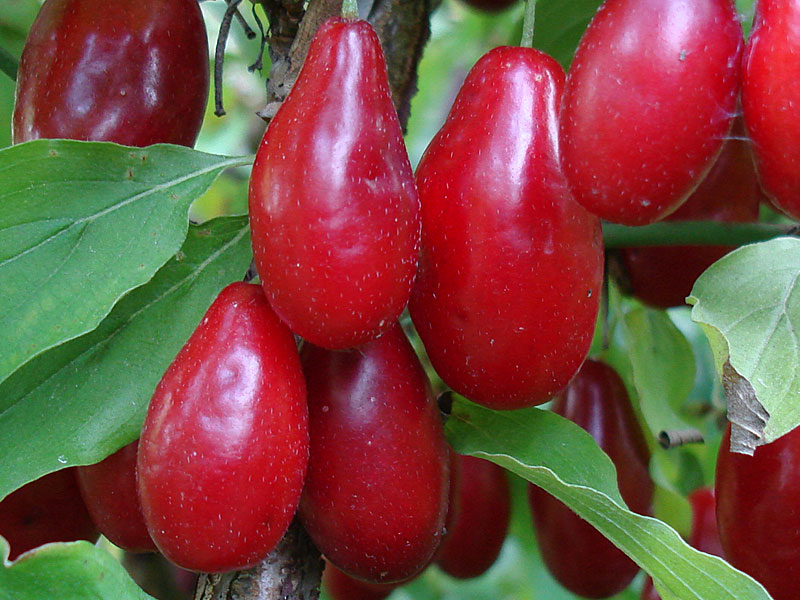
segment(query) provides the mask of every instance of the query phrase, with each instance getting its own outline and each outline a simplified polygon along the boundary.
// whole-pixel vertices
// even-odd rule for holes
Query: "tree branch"
[[[299,521],[295,519],[284,537],[266,559],[251,569],[221,574],[201,574],[194,600],[318,600],[323,565],[320,553]]]
[[[736,246],[770,239],[781,236],[795,236],[800,234],[800,228],[796,225],[779,225],[759,223],[723,223],[712,221],[688,221],[684,222],[663,222],[645,226],[631,227],[614,224],[603,223],[603,235],[606,249],[615,248],[659,246],[708,245]]]

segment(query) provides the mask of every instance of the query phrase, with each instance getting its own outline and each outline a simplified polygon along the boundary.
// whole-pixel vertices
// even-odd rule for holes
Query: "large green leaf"
[[[693,386],[695,377],[695,361],[691,346],[664,311],[644,308],[634,308],[623,317],[621,331],[626,344],[632,367],[632,377],[639,400],[639,406],[649,428],[656,438],[661,430],[686,428],[690,426],[678,415]]]
[[[582,35],[601,3],[601,0],[538,0],[536,7],[536,17],[534,35],[534,47],[548,53],[566,68],[570,63]]]
[[[688,301],[692,306],[692,318],[702,325],[711,343],[717,367],[723,378],[728,399],[729,418],[736,426],[732,433],[732,445],[743,451],[751,451],[755,446],[775,440],[800,424],[800,296],[800,240],[793,238],[778,238],[770,241],[742,247],[730,253],[711,266],[696,282]]]
[[[614,466],[585,431],[558,415],[536,408],[504,412],[492,411],[460,399],[455,403],[446,427],[448,440],[458,452],[491,460],[539,486],[566,504],[595,527],[650,574],[665,592],[664,598],[673,597],[685,600],[752,600],[770,598],[760,584],[734,569],[720,558],[704,554],[688,546],[674,530],[658,520],[633,513],[627,509],[619,494]]]
[[[32,358],[46,350],[94,329],[126,292],[149,281],[155,272],[180,248],[187,231],[189,206],[227,166],[246,164],[247,159],[209,155],[178,146],[159,145],[137,150],[113,144],[55,140],[39,140],[0,150],[0,281],[3,287],[0,302],[0,382]]]
[[[180,252],[161,269],[149,283],[133,291],[120,301],[96,330],[41,355],[16,372],[0,386],[0,494],[0,499],[21,485],[46,473],[68,466],[97,462],[120,447],[138,437],[148,402],[165,369],[185,342],[218,292],[228,283],[242,277],[249,264],[251,255],[246,216],[220,219],[192,228]]]
[[[90,598],[96,600],[155,600],[137,586],[117,560],[104,550],[82,540],[77,542],[49,544],[27,554],[9,566],[0,565],[0,600],[86,600]],[[0,538],[0,555],[7,556],[8,547],[4,539]]]

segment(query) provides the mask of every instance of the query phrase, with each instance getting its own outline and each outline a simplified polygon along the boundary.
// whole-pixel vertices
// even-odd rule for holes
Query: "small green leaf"
[[[204,192],[224,168],[247,163],[247,159],[214,156],[178,146],[159,145],[141,149],[103,143],[62,140],[38,140],[0,150],[0,271],[3,292],[0,299],[0,382],[41,352],[93,330],[125,293],[149,281],[155,272],[180,248],[187,231],[189,205]]]
[[[96,600],[155,600],[137,586],[117,560],[104,550],[84,541],[77,542],[48,544],[26,554],[11,564],[0,565],[0,600],[85,600],[89,598]],[[0,555],[7,557],[8,549],[7,542],[0,537]]]
[[[64,467],[96,462],[138,437],[148,402],[164,371],[190,335],[217,294],[225,285],[242,277],[251,260],[249,230],[246,217],[217,219],[201,226],[192,226],[181,251],[161,269],[149,283],[134,290],[119,302],[96,330],[41,355],[16,372],[0,386],[0,494],[0,498],[27,482]]]
[[[660,431],[670,429],[684,429],[690,426],[678,415],[692,389],[695,377],[695,361],[691,345],[672,322],[665,311],[637,307],[626,314],[622,323],[622,333],[632,365],[632,378],[638,395],[641,411],[652,434],[657,438]]]
[[[693,305],[691,318],[702,325],[713,348],[717,368],[725,383],[729,415],[732,422],[743,427],[735,427],[732,436],[750,429],[756,434],[738,439],[743,451],[776,439],[800,424],[800,302],[800,240],[793,238],[778,238],[770,241],[742,247],[730,253],[715,263],[697,279],[688,302]]]
[[[536,20],[534,36],[534,47],[548,53],[566,68],[568,67],[582,35],[601,4],[603,0],[538,0],[536,7]]]
[[[449,442],[459,452],[491,460],[539,486],[567,505],[590,523],[652,576],[664,590],[683,600],[765,600],[770,597],[759,583],[734,569],[721,559],[694,550],[671,528],[658,520],[633,513],[627,509],[619,494],[614,466],[586,432],[560,416],[538,408],[502,412],[489,410],[463,400],[457,400],[446,427]]]

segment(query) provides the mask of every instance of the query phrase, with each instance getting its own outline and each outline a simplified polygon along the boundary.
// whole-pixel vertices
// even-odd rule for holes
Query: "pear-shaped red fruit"
[[[498,557],[507,533],[510,519],[511,501],[509,486],[504,469],[493,463],[483,459],[451,453],[451,476],[454,471],[458,472],[455,485],[451,485],[449,508],[447,523],[447,532],[437,555],[436,562],[442,570],[454,577],[465,579],[479,576],[490,568]],[[459,465],[454,468],[454,461]]]
[[[78,467],[76,472],[81,494],[93,520],[103,535],[110,541],[119,547],[132,552],[148,552],[157,550],[147,530],[138,498],[136,479],[136,469],[138,440],[127,445],[96,464]]]
[[[617,481],[622,498],[632,511],[642,514],[650,513],[654,487],[649,474],[649,451],[643,434],[632,408],[623,381],[609,365],[588,359],[575,378],[554,404],[552,411],[574,422],[588,432],[614,463],[617,473]],[[638,566],[594,528],[565,505],[538,487],[530,485],[529,496],[539,544],[545,564],[556,579],[567,589],[580,596],[588,598],[607,598],[625,589],[639,570]]]
[[[309,467],[299,511],[300,518],[318,548],[330,562],[351,576],[373,583],[388,583],[406,580],[421,571],[431,560],[440,543],[448,501],[448,453],[440,414],[433,398],[427,376],[398,323],[382,336],[354,351],[331,351],[308,345],[302,351],[303,370],[307,380],[311,447]]]
[[[63,138],[98,141],[109,141],[132,146],[145,146],[156,143],[169,143],[193,146],[200,129],[206,106],[209,77],[208,48],[204,20],[197,0],[137,0],[133,2],[109,2],[105,0],[46,0],[29,33],[19,66],[12,133],[15,143],[42,138]]]
[[[410,303],[411,316],[436,372],[453,390],[491,409],[513,409],[545,402],[566,386],[586,357],[594,330],[603,274],[603,250],[599,220],[573,201],[559,165],[557,119],[564,79],[563,69],[550,57],[530,48],[500,47],[482,57],[468,75],[443,126],[425,152],[416,173],[422,204],[423,233],[419,272]]]
[[[677,209],[688,197],[711,166],[731,126],[738,97],[741,53],[743,45],[741,26],[733,0],[605,0],[583,35],[573,60],[567,81],[560,124],[564,171],[576,200],[603,219],[628,225],[642,225],[658,221]]]
[[[731,564],[762,583],[774,600],[795,600],[800,597],[800,512],[797,507],[800,494],[800,428],[796,428],[773,442],[757,447],[752,456],[730,452],[730,426],[722,440],[717,460],[715,490],[716,496],[716,512],[720,538],[725,557]]]
[[[206,572],[222,572],[249,567],[266,557],[287,530],[299,501],[308,458],[308,418],[304,383],[294,336],[271,310],[260,286],[236,282],[225,288],[211,305],[200,324],[164,374],[149,405],[139,445],[137,469],[140,501],[147,527],[159,550],[170,560],[183,568]]]
[[[99,534],[84,504],[75,476],[75,468],[67,468],[45,475],[34,481],[24,485],[4,498],[0,504],[0,533],[10,544],[10,560],[29,550],[50,542],[67,542],[81,540],[93,542],[97,541]]]
[[[746,128],[753,143],[761,184],[774,205],[795,219],[800,219],[800,111],[800,3],[796,0],[757,0],[753,28],[745,51],[742,79],[742,106]]]
[[[295,333],[323,348],[340,349],[361,345],[388,329],[406,306],[415,272],[420,231],[419,202],[400,126],[392,101],[381,44],[370,23],[333,18],[324,23],[315,35],[299,78],[267,129],[257,153],[251,176],[249,195],[253,248],[257,269],[273,309]]]

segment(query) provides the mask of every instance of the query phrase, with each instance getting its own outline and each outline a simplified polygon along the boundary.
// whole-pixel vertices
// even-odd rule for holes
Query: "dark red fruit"
[[[208,91],[209,66],[205,26],[197,0],[140,0],[133,2],[109,2],[105,0],[46,0],[30,31],[19,65],[13,121],[13,138],[16,143],[42,138],[64,138],[112,142],[135,146],[144,146],[156,143],[171,143],[193,146],[203,119]]]
[[[628,225],[642,225],[662,219],[683,203],[711,166],[731,125],[738,96],[742,31],[732,0],[606,0],[585,32],[574,57],[566,85],[561,123],[561,135],[564,171],[576,200],[589,210],[607,220]]]
[[[369,583],[353,578],[326,561],[322,579],[323,585],[329,597],[333,600],[382,600],[388,597],[399,584],[394,583],[388,584],[381,584]]]
[[[632,511],[642,514],[650,513],[654,486],[648,472],[649,451],[643,434],[632,409],[624,384],[618,374],[609,365],[588,359],[563,394],[557,398],[552,410],[579,425],[590,434],[611,459],[616,468],[619,488],[623,499]],[[604,598],[615,594],[626,588],[640,568],[587,522],[580,518],[565,505],[538,487],[530,485],[529,496],[540,548],[545,564],[556,579],[566,588],[576,594],[590,598]]]
[[[724,222],[750,222],[758,220],[759,204],[762,196],[747,140],[742,138],[744,132],[741,126],[735,126],[732,133],[734,137],[726,141],[722,151],[713,168],[685,204],[668,217],[666,221],[693,221],[710,220]],[[633,295],[653,306],[663,308],[684,305],[686,297],[690,294],[695,281],[708,267],[734,248],[725,246],[668,246],[625,249],[621,253]]]
[[[692,520],[689,544],[702,552],[722,557],[723,553],[717,527],[714,491],[709,487],[703,487],[696,490],[689,495],[688,499],[692,509]],[[643,588],[641,600],[660,600],[660,596],[655,590],[652,579],[648,577]]]
[[[757,447],[753,456],[730,452],[730,426],[723,437],[717,461],[716,478],[717,519],[721,543],[726,559],[735,567],[747,573],[762,583],[774,600],[795,600],[800,597],[800,512],[797,507],[800,494],[800,477],[797,472],[800,456],[800,428],[795,429],[772,443]]]
[[[557,117],[564,77],[562,68],[549,56],[528,48],[501,47],[486,54],[470,72],[445,123],[422,157],[416,175],[422,201],[423,235],[420,269],[410,303],[411,316],[438,375],[455,391],[492,409],[511,409],[545,402],[567,385],[587,355],[596,320],[603,268],[600,222],[572,200],[559,167]]]
[[[800,108],[800,4],[797,0],[757,0],[753,28],[745,51],[742,90],[742,102],[745,124],[753,143],[761,184],[775,206],[796,219],[800,219],[800,119],[797,114]]]
[[[383,336],[355,351],[328,351],[309,345],[303,348],[302,361],[308,387],[309,415],[311,447],[309,467],[299,511],[302,521],[315,543],[330,562],[350,575],[374,583],[386,583],[406,580],[419,572],[430,562],[440,542],[447,508],[448,480],[448,451],[445,443],[441,418],[424,371],[399,325],[395,323]]]
[[[131,552],[148,552],[157,550],[147,530],[141,510],[136,485],[137,440],[122,448],[99,463],[77,468],[77,478],[84,501],[92,519],[104,536],[116,545]]]
[[[147,527],[159,550],[170,560],[183,568],[207,572],[227,571],[249,567],[263,559],[283,536],[293,517],[300,495],[308,457],[308,422],[304,383],[294,337],[270,308],[260,286],[235,282],[224,289],[208,310],[203,319],[165,373],[150,403],[140,441],[137,468],[140,500]]]
[[[479,576],[490,568],[498,557],[508,530],[511,502],[509,488],[504,469],[489,461],[469,456],[454,455],[460,463],[458,487],[451,489],[450,511],[456,510],[453,522],[449,525],[436,559],[440,568],[452,576],[465,579]]]
[[[272,307],[294,332],[319,346],[336,349],[358,346],[376,337],[392,325],[406,305],[415,272],[420,230],[419,201],[396,112],[392,104],[383,53],[377,36],[369,23],[335,18],[324,23],[315,36],[296,84],[268,127],[254,162],[249,193],[253,248],[257,269]]]
[[[10,548],[9,560],[13,560],[22,553],[46,543],[85,540],[93,543],[98,539],[99,534],[87,511],[80,494],[73,467],[51,473],[25,485],[13,492],[0,502],[0,534],[9,542]]]

